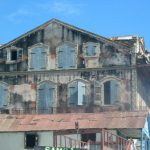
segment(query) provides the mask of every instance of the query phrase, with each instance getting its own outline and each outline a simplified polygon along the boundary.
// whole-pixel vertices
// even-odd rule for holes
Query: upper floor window
[[[58,47],[57,50],[57,64],[58,68],[68,69],[75,68],[77,64],[76,61],[77,60],[76,57],[76,53],[75,49],[76,51],[76,46],[72,45],[74,44],[68,43],[64,43]]]
[[[24,51],[20,48],[18,48],[14,46],[10,47],[4,50],[4,59],[6,59],[6,63],[12,63],[17,62],[22,60],[23,52]]]
[[[29,65],[28,63],[29,67],[29,70],[33,70],[37,71],[46,70],[47,64],[47,48],[45,46],[41,45],[37,45],[29,49],[29,63],[28,61]]]
[[[52,113],[53,111],[53,105],[55,97],[55,93],[56,89],[55,84],[49,81],[50,82],[43,82],[39,85],[38,90],[38,113]]]
[[[8,88],[7,84],[4,83],[0,83],[0,108],[6,108],[8,105]]]
[[[95,56],[96,54],[96,43],[90,42],[88,42],[85,47],[86,55],[87,56]]]
[[[84,105],[82,104],[86,103],[86,97],[85,99],[86,93],[86,86],[84,82],[80,81],[75,81],[71,82],[68,86],[69,94],[68,92],[69,96],[69,104],[72,105]]]
[[[114,104],[120,101],[120,86],[119,81],[115,80],[110,80],[105,82],[104,83],[104,105],[109,105]]]

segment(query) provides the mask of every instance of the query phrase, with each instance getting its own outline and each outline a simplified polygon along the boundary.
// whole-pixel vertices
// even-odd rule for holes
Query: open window
[[[104,82],[103,86],[104,84],[104,105],[109,105],[117,103],[120,101],[120,86],[119,81],[115,80],[111,80]]]
[[[25,148],[28,149],[32,149],[36,146],[38,145],[38,135],[35,133],[25,133]]]
[[[78,105],[82,106],[85,102],[86,104],[86,97],[85,99],[86,93],[86,86],[84,82],[79,81],[75,81],[71,83],[70,83],[68,87],[69,93],[69,104],[72,105]]]
[[[4,58],[6,61],[6,63],[12,63],[17,62],[22,60],[23,50],[20,48],[18,48],[13,46],[8,48],[4,51]]]

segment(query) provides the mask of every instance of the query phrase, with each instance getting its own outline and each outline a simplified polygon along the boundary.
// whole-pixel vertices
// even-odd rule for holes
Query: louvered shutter
[[[81,82],[78,82],[78,92],[79,90],[78,95],[78,105],[83,105],[84,102],[85,104],[85,84]]]
[[[8,105],[8,89],[7,85],[3,84],[0,84],[0,107],[7,107]]]
[[[77,82],[75,82],[71,83],[71,85],[69,87],[69,93],[70,99],[69,103],[73,105],[77,105],[78,101],[78,86]]]
[[[43,110],[39,112],[43,113],[47,113],[50,112],[51,114],[53,105],[54,97],[54,90],[55,88],[53,84],[45,83],[44,83],[40,86],[39,91],[39,104],[38,102],[39,106],[39,111],[41,107],[41,110]]]
[[[30,55],[30,69],[32,70],[36,70],[38,65],[37,54],[36,49],[35,48],[31,50]]]
[[[17,60],[22,60],[23,50],[21,49],[20,48],[17,52]]]
[[[64,68],[65,66],[65,48],[62,46],[61,46],[58,51],[58,68]]]
[[[6,62],[7,60],[7,50],[3,50],[3,58]]]
[[[39,70],[44,69],[46,69],[46,52],[44,48],[39,48],[38,51],[39,65]]]
[[[110,84],[111,86],[110,91],[111,89],[110,93],[111,91],[111,104],[113,104],[117,102],[119,102],[119,98],[120,88],[118,82],[118,81],[113,80],[109,83],[112,83]]]
[[[94,43],[88,43],[88,45],[86,49],[86,52],[87,56],[95,56],[96,52],[96,47]]]
[[[75,49],[72,47],[68,47],[68,54],[67,52],[68,56],[67,55],[68,59],[68,64],[69,66],[67,67],[72,68],[76,67],[75,66]]]
[[[95,102],[100,102],[101,98],[101,90],[100,83],[97,81],[95,81],[94,84],[94,96]]]

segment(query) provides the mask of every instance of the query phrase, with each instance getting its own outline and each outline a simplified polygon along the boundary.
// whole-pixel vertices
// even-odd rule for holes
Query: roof
[[[98,129],[102,128],[115,129],[131,128],[135,129],[144,128],[145,123],[148,115],[148,112],[144,111],[140,112],[121,112],[91,113],[87,113],[65,114],[61,114],[33,115],[0,115],[0,132],[15,132],[36,131],[49,131],[74,130],[75,128],[75,122],[79,122],[79,128],[82,129]]]
[[[92,37],[97,39],[98,40],[102,40],[103,42],[107,42],[115,44],[124,46],[128,46],[128,45],[121,43],[117,43],[116,41],[116,43],[110,39],[108,38],[106,38],[97,34],[93,33],[88,31],[74,26],[64,22],[57,19],[52,19],[43,24],[24,34],[7,43],[1,46],[0,48],[4,48],[8,46],[10,46],[19,40],[26,37],[27,36],[39,30],[41,30],[45,28],[47,26],[52,23],[57,23],[61,25],[71,29],[76,30],[84,34],[87,34]]]

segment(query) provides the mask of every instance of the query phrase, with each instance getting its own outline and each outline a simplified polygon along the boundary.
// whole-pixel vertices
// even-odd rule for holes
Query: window
[[[30,66],[29,70],[33,70],[37,71],[44,70],[46,69],[47,61],[47,53],[45,48],[43,47],[35,47],[31,49],[29,53],[29,59],[30,57],[29,62],[29,68]]]
[[[104,103],[105,105],[114,104],[120,101],[120,86],[118,81],[114,80],[110,80],[105,82],[104,83]]]
[[[85,102],[85,89],[86,91],[85,87],[85,83],[84,83],[80,81],[75,81],[69,84],[69,104],[72,105],[83,105]]]
[[[12,61],[17,60],[17,50],[11,50],[11,56],[10,57]]]
[[[0,108],[3,109],[7,107],[8,105],[8,88],[7,84],[3,83],[0,83]]]
[[[52,113],[53,111],[53,105],[55,93],[55,87],[54,83],[50,82],[43,82],[38,88],[38,113]]]
[[[75,47],[73,45],[69,44],[64,44],[60,46],[57,48],[57,58],[58,68],[68,69],[73,68],[76,66],[76,60],[75,55],[76,57],[75,51]]]
[[[32,148],[32,149],[36,146],[38,145],[38,137],[36,133],[26,133],[25,136],[25,148],[30,148],[28,149]]]
[[[6,49],[4,52],[3,56],[7,63],[11,63],[15,62],[20,61],[22,60],[22,56],[23,50],[20,48],[18,48],[13,46],[11,47]]]
[[[86,48],[86,56],[95,56],[96,54],[96,44],[92,42],[88,42],[90,43],[87,43]]]

